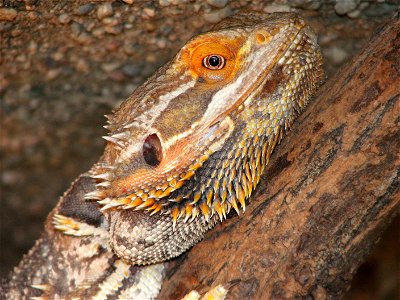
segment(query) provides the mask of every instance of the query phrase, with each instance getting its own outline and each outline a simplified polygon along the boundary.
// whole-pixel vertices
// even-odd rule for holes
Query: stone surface
[[[233,11],[228,7],[221,9],[212,11],[212,12],[204,14],[204,20],[210,23],[217,23],[223,19],[233,14]]]
[[[79,15],[83,16],[88,14],[94,10],[95,9],[95,5],[91,3],[87,3],[89,4],[86,4],[79,6],[77,10],[76,9],[76,14]]]
[[[342,15],[346,14],[356,9],[356,8],[360,2],[360,0],[348,0],[344,1],[340,0],[336,0],[336,3],[334,7],[337,14]]]
[[[67,14],[61,14],[58,19],[61,24],[67,24],[71,22],[71,17]]]
[[[226,6],[228,2],[228,0],[207,0],[207,3],[212,6],[218,8],[222,8]]]
[[[100,5],[97,10],[97,16],[99,19],[103,19],[103,18],[112,16],[113,14],[113,9],[111,3],[106,3],[101,5]]]
[[[0,8],[0,21],[13,21],[17,16],[17,10],[10,8]]]
[[[290,0],[289,2],[290,6],[295,7],[312,10],[317,10],[321,7],[322,3],[322,1],[314,0]]]

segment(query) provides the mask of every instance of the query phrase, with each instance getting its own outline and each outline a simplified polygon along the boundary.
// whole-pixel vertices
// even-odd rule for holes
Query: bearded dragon
[[[6,299],[150,299],[156,297],[162,283],[164,262],[179,255],[201,240],[206,231],[225,219],[231,210],[245,210],[246,202],[256,187],[273,150],[317,88],[323,77],[321,54],[314,34],[299,15],[285,13],[267,14],[247,13],[227,18],[215,26],[212,31],[193,38],[180,50],[173,60],[161,68],[133,93],[108,119],[105,151],[97,163],[86,173],[81,175],[63,196],[46,221],[44,233],[10,276],[10,280],[2,288]]]

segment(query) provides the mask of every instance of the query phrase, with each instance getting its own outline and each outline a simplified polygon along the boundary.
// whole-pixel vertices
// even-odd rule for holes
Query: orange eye
[[[187,58],[190,69],[197,77],[209,83],[228,80],[233,74],[236,64],[235,48],[231,48],[229,44],[225,44],[218,41],[206,41],[189,49]]]
[[[223,56],[219,55],[214,55],[214,54],[212,55],[206,55],[208,56],[204,57],[203,62],[204,67],[205,67],[211,70],[218,70],[222,69],[225,65],[225,59]]]

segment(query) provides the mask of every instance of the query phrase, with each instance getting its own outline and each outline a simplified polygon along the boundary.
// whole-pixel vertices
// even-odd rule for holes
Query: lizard
[[[190,39],[169,63],[159,69],[110,115],[107,115],[109,132],[104,153],[91,169],[78,177],[64,194],[46,220],[44,231],[33,247],[12,272],[8,281],[2,284],[2,295],[8,299],[151,299],[156,297],[161,287],[166,261],[180,255],[202,239],[205,233],[219,222],[224,220],[232,209],[239,215],[258,183],[273,150],[309,101],[323,79],[322,58],[315,34],[299,15],[291,13],[264,14],[253,12],[234,15],[223,20],[210,31]]]

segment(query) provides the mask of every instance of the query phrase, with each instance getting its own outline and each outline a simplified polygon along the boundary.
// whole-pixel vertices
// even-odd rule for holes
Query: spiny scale
[[[254,140],[250,140],[245,143],[240,143],[242,146],[242,151],[236,151],[241,149],[240,148],[233,150],[234,154],[228,154],[236,163],[234,169],[229,169],[228,164],[224,164],[226,169],[220,169],[219,173],[224,174],[228,177],[237,178],[237,171],[240,170],[241,176],[234,185],[226,190],[226,176],[218,179],[214,174],[212,183],[214,188],[208,188],[205,193],[192,193],[184,198],[180,196],[165,198],[181,187],[185,181],[193,177],[195,173],[193,168],[189,173],[182,176],[179,182],[175,182],[175,178],[171,178],[173,188],[169,185],[160,186],[158,190],[153,190],[148,193],[141,191],[137,194],[133,194],[115,199],[113,198],[107,198],[97,201],[103,205],[102,211],[115,208],[142,210],[148,211],[152,215],[159,212],[166,211],[170,213],[175,227],[177,220],[183,217],[185,222],[198,216],[199,212],[201,212],[207,220],[217,214],[220,220],[224,220],[232,207],[233,207],[239,216],[238,203],[245,212],[246,200],[250,196],[254,186],[256,186],[258,182],[266,164],[266,160],[272,151],[267,149],[274,147],[279,137],[277,138],[271,138],[271,144],[265,142],[266,147],[263,147],[263,141],[257,138],[260,143],[255,149],[251,147],[249,152],[247,144],[254,143]],[[105,192],[101,190],[97,190],[87,194],[86,199],[99,199]],[[101,173],[97,175],[93,175],[93,178],[99,180],[107,180],[111,176],[106,173]],[[106,187],[111,183],[104,181],[97,184],[98,187]],[[198,209],[193,210],[193,205],[200,207],[200,211]],[[256,156],[252,155],[254,151],[260,154]],[[242,153],[249,153],[249,157],[242,155]],[[171,206],[171,202],[176,204]],[[167,210],[164,208],[171,207]],[[216,174],[216,170],[212,171]],[[244,167],[240,169],[238,167]]]

